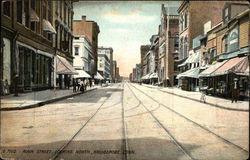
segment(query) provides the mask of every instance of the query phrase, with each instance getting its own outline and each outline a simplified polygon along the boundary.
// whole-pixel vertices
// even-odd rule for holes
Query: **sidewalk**
[[[218,97],[206,95],[206,99],[205,103],[210,105],[214,107],[216,107],[229,110],[242,111],[249,112],[249,102],[247,101],[239,101],[236,103],[231,103],[231,100],[229,99],[225,99]],[[167,88],[150,85],[146,84],[141,84],[144,86],[157,89],[163,92],[178,96],[184,98],[185,98],[196,101],[197,102],[204,103],[200,101],[201,95],[203,93],[199,92],[195,92],[180,90],[182,89],[174,87],[172,88]]]
[[[73,93],[73,91],[72,87],[69,89],[60,89],[56,90],[52,89],[50,90],[46,90],[34,92],[24,93],[20,93],[18,97],[15,97],[13,94],[5,96],[1,96],[1,106],[0,111],[20,110],[25,109],[38,107],[57,101],[64,99],[82,94],[81,92],[79,92]],[[90,88],[88,87],[86,91],[83,93],[87,92],[94,90],[100,87],[101,86],[97,86]]]

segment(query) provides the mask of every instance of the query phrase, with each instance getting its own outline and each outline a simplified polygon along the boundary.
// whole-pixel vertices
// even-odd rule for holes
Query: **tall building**
[[[161,17],[161,23],[159,27],[159,52],[158,69],[159,83],[164,86],[173,86],[174,84],[174,77],[176,76],[174,73],[174,60],[179,58],[178,57],[178,40],[179,36],[178,27],[178,21],[179,17],[177,14],[177,10],[175,9],[171,10],[163,5],[162,4]]]
[[[112,50],[105,48],[98,48],[98,72],[107,80],[111,80],[111,68],[110,64],[111,66],[110,56],[111,54],[110,53]]]
[[[97,69],[97,65],[98,55],[97,51],[98,47],[98,35],[100,32],[99,27],[97,23],[93,21],[86,20],[86,16],[82,16],[82,19],[80,20],[74,20],[73,23],[73,31],[75,35],[82,35],[86,36],[86,37],[89,41],[92,47],[93,59],[94,59],[93,70],[91,73],[91,75],[93,78],[95,74],[96,76]]]
[[[50,1],[52,0],[46,2],[54,3],[53,4],[53,8],[54,12],[51,13],[47,16],[49,17],[53,16],[53,26],[55,26],[55,29],[57,34],[55,36],[54,34],[53,47],[55,48],[56,56],[54,61],[55,69],[55,74],[54,78],[55,86],[60,88],[64,88],[68,86],[69,86],[73,74],[77,74],[73,67],[73,56],[72,51],[73,37],[74,39],[73,32],[73,14],[74,16],[73,7],[73,2],[76,0],[62,1]],[[47,1],[43,1],[41,2],[45,2]]]
[[[113,71],[113,48],[111,47],[98,47],[98,55],[99,53],[104,54],[104,52],[107,56],[109,60],[110,64],[110,70],[109,68],[110,71],[109,76],[110,74],[109,78],[112,82],[114,80]]]

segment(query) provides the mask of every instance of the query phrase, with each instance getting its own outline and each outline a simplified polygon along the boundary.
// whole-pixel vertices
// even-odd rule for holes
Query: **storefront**
[[[182,90],[193,91],[199,91],[199,81],[198,76],[202,70],[200,67],[196,67],[198,68],[193,68],[182,73],[178,75],[177,76],[176,78],[178,79],[178,83],[179,87],[181,87]]]
[[[249,79],[249,61],[247,56],[243,56],[245,57],[236,57],[222,62],[218,62],[217,64],[211,66],[200,74],[199,76],[201,79],[205,79],[208,81],[203,83],[203,86],[207,85],[208,86],[208,90],[214,95],[225,97],[231,97],[231,84],[233,83],[233,79],[237,78],[239,86],[240,95],[243,97],[249,97],[249,85],[248,87]]]
[[[52,75],[52,66],[53,54],[38,50],[30,46],[20,42],[17,42],[17,44],[16,53],[19,60],[17,62],[19,74],[18,75],[18,86],[19,92],[30,91],[35,90],[39,90],[51,88],[51,82],[53,78]]]
[[[69,88],[72,84],[72,75],[76,75],[78,74],[71,64],[63,57],[57,55],[55,59],[56,78],[56,87],[61,88],[59,89],[65,88]]]

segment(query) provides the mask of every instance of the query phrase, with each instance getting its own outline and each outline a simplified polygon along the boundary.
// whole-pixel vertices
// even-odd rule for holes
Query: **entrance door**
[[[31,90],[31,84],[32,78],[31,80],[32,72],[32,55],[30,50],[26,49],[24,55],[24,90]]]

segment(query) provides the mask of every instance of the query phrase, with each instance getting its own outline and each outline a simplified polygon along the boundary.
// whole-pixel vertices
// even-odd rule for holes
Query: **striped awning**
[[[56,65],[55,63],[56,67],[55,66],[56,70],[56,73],[59,74],[69,74],[73,75],[74,74],[78,74],[71,64],[64,58],[58,55],[56,57]]]

